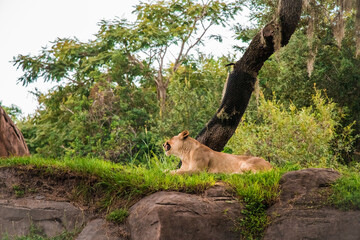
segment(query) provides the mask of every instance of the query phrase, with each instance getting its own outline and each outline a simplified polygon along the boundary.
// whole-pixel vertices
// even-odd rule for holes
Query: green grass
[[[239,199],[243,202],[245,207],[242,211],[243,217],[237,220],[235,229],[240,232],[243,239],[262,239],[265,228],[270,222],[266,212],[267,208],[276,202],[280,194],[279,183],[282,175],[288,171],[299,170],[301,166],[295,165],[286,165],[281,168],[276,168],[270,171],[253,174],[249,173],[240,175],[235,174],[226,176],[224,181],[234,188]]]
[[[106,216],[106,220],[115,222],[116,223],[123,223],[128,216],[129,214],[128,210],[123,208],[121,208],[113,211]]]
[[[152,162],[146,165],[137,166],[131,165],[121,165],[99,159],[89,158],[48,159],[36,157],[15,157],[0,160],[0,166],[13,166],[30,165],[50,173],[58,171],[71,171],[82,175],[95,176],[99,179],[98,185],[115,192],[119,196],[126,196],[147,195],[154,192],[165,190],[174,190],[191,193],[200,193],[212,186],[218,181],[223,181],[233,187],[237,195],[242,199],[247,198],[255,199],[262,201],[270,202],[274,200],[274,194],[277,190],[279,180],[284,172],[299,169],[298,165],[291,165],[276,169],[266,172],[254,174],[249,173],[240,175],[236,174],[229,175],[223,174],[210,174],[203,172],[191,176],[185,175],[173,175],[163,172],[168,167],[172,165],[168,163],[163,163],[164,159],[151,159]],[[173,164],[173,168],[177,163]]]
[[[22,187],[17,185],[13,185],[13,189],[16,197],[19,198],[23,197],[25,193],[25,191]]]
[[[333,192],[329,199],[332,204],[336,207],[342,210],[360,210],[360,178],[359,169],[348,169],[342,172],[343,175],[332,185]]]

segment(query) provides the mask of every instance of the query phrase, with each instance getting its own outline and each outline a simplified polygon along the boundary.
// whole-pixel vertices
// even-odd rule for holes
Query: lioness
[[[188,131],[184,131],[176,136],[172,137],[169,141],[165,142],[163,146],[166,152],[166,155],[174,155],[180,158],[182,162],[181,168],[170,172],[174,174],[191,174],[205,170],[210,173],[242,173],[248,171],[256,172],[260,170],[268,170],[272,168],[270,163],[261,158],[251,156],[233,155],[221,152],[217,152],[202,144],[196,140],[190,137]]]

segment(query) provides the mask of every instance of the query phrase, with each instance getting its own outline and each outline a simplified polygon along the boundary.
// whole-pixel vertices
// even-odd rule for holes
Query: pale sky
[[[24,115],[34,113],[38,105],[34,96],[28,92],[33,91],[35,87],[42,91],[47,91],[52,85],[41,81],[31,84],[27,87],[17,84],[17,79],[22,75],[22,71],[17,69],[11,62],[14,56],[31,54],[34,55],[38,54],[42,47],[51,46],[50,42],[58,38],[76,37],[81,41],[85,42],[90,39],[93,39],[99,28],[97,24],[103,19],[111,20],[117,17],[135,20],[135,16],[131,14],[133,7],[139,1],[113,0],[23,0],[0,0],[0,101],[6,106],[13,104],[17,105],[23,111]],[[232,38],[233,33],[229,29],[229,33],[224,37],[222,46],[220,48],[218,42],[206,47],[206,54],[212,54],[216,56],[230,52],[232,45],[237,44]]]

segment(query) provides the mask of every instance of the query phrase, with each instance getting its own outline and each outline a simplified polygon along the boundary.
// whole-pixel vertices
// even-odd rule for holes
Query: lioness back
[[[271,164],[265,160],[261,158],[252,156],[236,155],[229,154],[220,152],[217,152],[212,150],[213,152],[213,158],[209,161],[208,171],[214,173],[241,173],[249,171],[255,172],[260,171],[268,170],[272,168]],[[199,160],[201,159],[196,159]]]
[[[167,141],[163,144],[167,156],[168,155],[174,155],[180,158],[182,162],[181,168],[172,172],[178,174],[182,174],[186,173],[190,174],[202,171],[207,171],[211,173],[241,173],[249,171],[255,172],[263,170],[268,170],[272,168],[270,163],[261,158],[252,156],[234,155],[215,151],[197,141],[189,136],[189,131],[183,131],[183,132]]]
[[[247,166],[249,166],[249,170],[254,171],[259,171],[270,170],[272,167],[272,165],[267,161],[263,159],[258,157],[248,156],[239,156],[239,158],[244,158],[244,160]]]

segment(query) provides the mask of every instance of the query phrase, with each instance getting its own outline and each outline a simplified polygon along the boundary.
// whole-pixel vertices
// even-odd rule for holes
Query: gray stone
[[[334,209],[301,209],[283,210],[283,211],[278,213],[280,214],[268,228],[265,233],[264,240],[272,240],[287,239],[296,240],[305,239],[328,240],[360,240],[360,211],[354,211],[344,212]]]
[[[239,234],[233,231],[235,219],[241,216],[241,205],[231,197],[218,193],[225,192],[217,190],[210,192],[204,196],[199,196],[176,192],[159,192],[149,196],[141,200],[130,209],[130,214],[127,221],[128,228],[131,235],[131,239],[136,240],[144,239],[151,240],[160,239],[165,240],[170,239],[174,240],[181,239],[208,240],[239,239]]]
[[[310,197],[313,197],[313,193],[317,191],[322,188],[329,187],[336,179],[340,177],[340,173],[332,169],[316,168],[310,168],[297,171],[293,171],[285,173],[280,181],[281,189],[280,204],[287,204],[291,201],[297,200],[297,202],[305,200]]]
[[[111,223],[106,221],[103,219],[94,219],[87,224],[82,231],[75,240],[120,240],[127,239],[127,234],[125,230],[120,226]]]
[[[72,231],[82,226],[85,221],[85,213],[68,202],[60,202],[28,199],[24,199],[1,200],[0,203],[0,238],[5,234],[12,236],[20,236],[28,234],[32,224],[42,230],[49,237],[55,236],[66,230],[67,231]]]
[[[279,201],[268,210],[268,215],[272,216],[272,222],[265,231],[264,240],[268,240],[289,239],[293,240],[304,239],[330,240],[356,240],[360,239],[360,211],[350,211],[346,212],[327,206],[327,199],[330,191],[329,187],[340,175],[338,172],[330,169],[304,169],[304,170],[289,172],[284,175],[281,180],[281,193]]]

